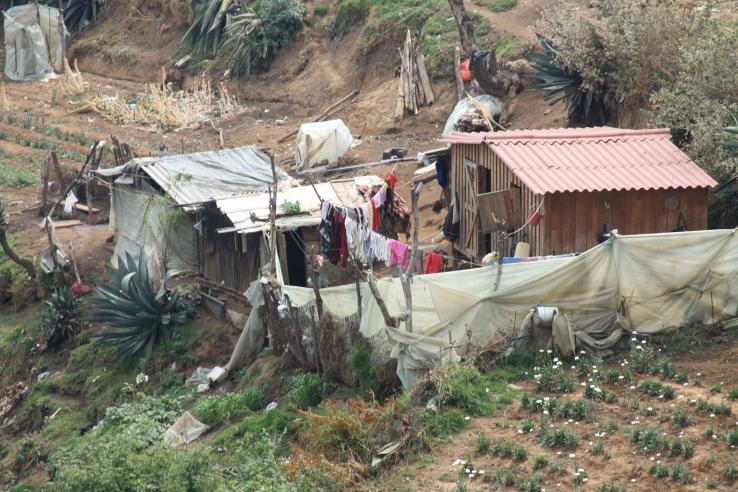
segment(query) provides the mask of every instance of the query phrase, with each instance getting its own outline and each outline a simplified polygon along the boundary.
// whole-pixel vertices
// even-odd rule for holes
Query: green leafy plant
[[[191,413],[208,425],[217,425],[235,418],[241,418],[252,412],[259,410],[264,406],[264,396],[262,391],[258,389],[251,389],[241,393],[229,393],[225,395],[215,395],[206,397],[199,400]]]
[[[673,423],[677,427],[682,428],[690,426],[694,423],[694,418],[690,415],[688,411],[685,407],[680,406],[675,409],[671,418]]]
[[[694,480],[688,469],[687,465],[683,462],[679,462],[674,464],[671,470],[670,475],[672,480],[681,484],[691,484]]]
[[[119,257],[117,270],[109,266],[105,267],[110,281],[110,285],[96,284],[97,296],[92,299],[93,309],[89,316],[89,321],[104,323],[111,328],[93,336],[98,343],[118,345],[120,356],[149,355],[152,349],[170,338],[176,325],[185,323],[188,315],[187,309],[181,304],[181,286],[171,291],[167,287],[167,282],[175,272],[166,273],[158,291],[153,289],[144,255],[140,254],[137,262],[132,255],[126,253],[125,258]]]
[[[78,332],[82,325],[80,304],[68,286],[64,285],[56,289],[45,302],[45,305],[40,318],[40,327],[43,335],[47,342],[47,347],[51,349],[57,348],[61,345],[75,336]]]
[[[542,424],[538,432],[538,440],[545,446],[551,448],[558,448],[573,449],[577,447],[579,440],[578,436],[570,428],[562,428],[550,427],[546,424]]]
[[[289,384],[290,389],[289,396],[291,403],[298,408],[303,409],[320,404],[324,396],[330,392],[331,388],[331,384],[319,375],[312,373],[299,373],[291,377]]]
[[[632,434],[632,439],[638,450],[644,454],[650,454],[659,452],[666,448],[668,444],[663,431],[657,427],[650,428],[635,428]]]
[[[674,457],[682,456],[685,458],[690,458],[694,456],[694,444],[690,440],[685,437],[676,437],[670,442],[669,447],[669,456]]]

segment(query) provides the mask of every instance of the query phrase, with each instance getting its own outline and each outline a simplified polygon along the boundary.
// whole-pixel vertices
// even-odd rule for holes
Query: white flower
[[[576,356],[574,358],[575,361],[579,360],[579,358],[580,357]]]
[[[642,346],[641,345],[637,345],[639,346],[636,346],[637,351],[638,350],[642,350]]]
[[[147,382],[148,382],[149,378],[146,374],[142,373],[140,373],[136,376],[135,380],[135,384],[137,385],[141,385]]]
[[[553,361],[553,362],[557,362],[560,360],[558,358],[554,358]]]
[[[553,353],[552,352],[552,350],[547,350],[546,352],[549,354]]]
[[[548,410],[544,410],[543,413],[545,415],[549,415],[549,411]]]
[[[624,378],[623,374],[622,376],[621,374],[618,378],[619,380],[623,380]]]
[[[575,458],[575,454],[574,453],[570,453],[569,456],[569,458]]]

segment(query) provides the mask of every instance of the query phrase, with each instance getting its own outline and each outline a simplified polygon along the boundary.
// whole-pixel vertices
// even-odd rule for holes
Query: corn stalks
[[[110,118],[121,124],[130,125],[152,125],[159,129],[168,130],[194,127],[209,120],[214,113],[225,114],[239,114],[243,109],[222,84],[220,96],[216,96],[213,90],[211,81],[203,76],[194,89],[186,91],[174,91],[171,85],[150,84],[145,86],[145,90],[136,103],[127,103],[119,96],[112,97],[96,94],[87,98],[84,105],[76,112],[93,112]]]
[[[10,108],[10,102],[8,98],[5,90],[5,86],[3,82],[0,82],[0,109],[5,110],[9,110]]]
[[[58,85],[61,94],[67,96],[80,96],[87,91],[87,84],[83,79],[81,72],[79,71],[76,58],[74,61],[74,69],[71,68],[66,57],[64,63],[64,73],[63,77],[59,79]]]

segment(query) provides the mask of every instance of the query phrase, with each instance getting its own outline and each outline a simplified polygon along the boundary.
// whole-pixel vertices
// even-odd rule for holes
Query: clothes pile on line
[[[372,264],[376,261],[384,262],[386,266],[399,265],[407,269],[410,255],[410,246],[396,239],[399,233],[403,233],[409,238],[410,226],[410,215],[403,205],[400,197],[395,192],[396,176],[391,172],[384,184],[371,190],[365,190],[367,202],[358,207],[350,208],[334,205],[324,200],[321,210],[321,223],[319,228],[323,255],[333,264],[346,267],[351,256],[366,264]],[[444,257],[435,253],[417,252],[415,272],[420,273],[438,273],[444,265]]]

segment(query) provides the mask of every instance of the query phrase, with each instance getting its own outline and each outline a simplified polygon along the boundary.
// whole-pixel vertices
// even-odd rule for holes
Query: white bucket
[[[535,309],[537,310],[537,314],[542,325],[550,326],[552,324],[554,316],[558,313],[558,308],[554,307],[539,306]]]
[[[530,256],[530,244],[526,242],[517,242],[514,255],[515,258],[524,258]]]

